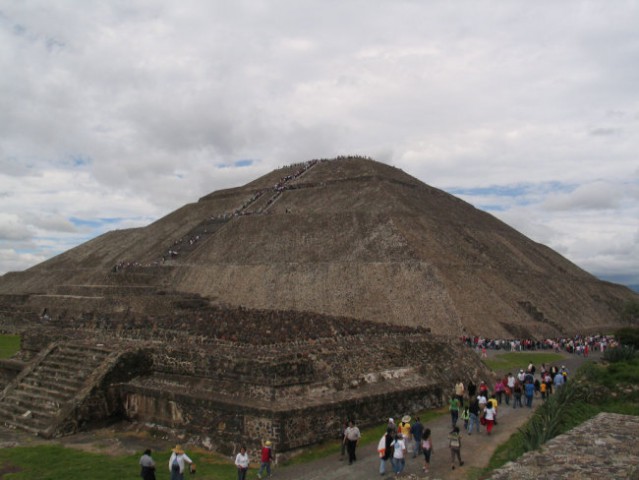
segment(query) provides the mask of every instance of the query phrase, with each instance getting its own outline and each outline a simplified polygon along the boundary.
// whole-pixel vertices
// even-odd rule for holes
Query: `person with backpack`
[[[394,432],[394,429],[388,428],[385,434],[381,438],[378,444],[378,451],[380,460],[380,464],[379,471],[380,475],[386,475],[386,462],[390,459],[392,464],[393,452],[393,444],[394,440],[393,436]]]
[[[261,451],[261,463],[260,468],[257,474],[258,479],[261,479],[263,471],[266,469],[267,478],[271,476],[271,463],[273,459],[272,444],[271,440],[267,440],[264,444]]]
[[[184,476],[185,464],[187,463],[191,466],[193,465],[193,461],[186,454],[180,445],[176,445],[176,447],[172,449],[172,453],[169,462],[169,470],[171,474],[170,480],[184,480]]]
[[[451,452],[452,470],[456,469],[455,468],[455,458],[457,458],[459,463],[460,468],[464,463],[461,459],[461,437],[459,427],[454,426],[448,437],[449,443],[449,447]]]

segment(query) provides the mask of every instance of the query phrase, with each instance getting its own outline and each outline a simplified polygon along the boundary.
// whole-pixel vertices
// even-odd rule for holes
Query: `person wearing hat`
[[[410,450],[412,436],[411,433],[411,418],[408,414],[402,417],[401,422],[397,431],[402,434],[402,438],[404,442],[406,450]]]
[[[169,470],[171,474],[170,480],[184,480],[185,462],[192,466],[193,462],[184,451],[180,445],[176,445],[176,447],[172,449],[172,453],[169,462]]]
[[[273,459],[272,447],[272,443],[269,439],[262,445],[261,456],[261,465],[257,475],[258,479],[261,479],[263,471],[266,469],[267,478],[271,476],[271,462]]]

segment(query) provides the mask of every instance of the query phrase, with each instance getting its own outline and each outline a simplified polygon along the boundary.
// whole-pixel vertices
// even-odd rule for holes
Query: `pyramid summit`
[[[129,315],[165,312],[172,304],[167,299],[197,297],[202,304],[269,310],[308,312],[402,326],[426,328],[437,334],[457,336],[464,334],[497,337],[546,337],[597,331],[620,325],[620,312],[626,302],[638,296],[623,286],[600,281],[546,246],[536,243],[491,215],[447,193],[427,185],[396,168],[366,158],[350,157],[331,160],[315,160],[280,168],[241,187],[215,191],[145,227],[109,232],[25,271],[8,273],[0,278],[0,292],[6,304],[19,297],[21,307],[52,316],[126,311]]]

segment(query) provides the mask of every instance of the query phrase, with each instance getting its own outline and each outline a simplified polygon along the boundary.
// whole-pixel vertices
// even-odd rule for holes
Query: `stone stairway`
[[[49,437],[54,436],[59,425],[68,420],[76,406],[83,401],[109,370],[108,364],[114,364],[118,354],[105,349],[64,343],[54,343],[38,354],[30,365],[24,369],[12,383],[8,385],[0,395],[0,417],[5,425],[10,428],[18,428],[40,436]]]

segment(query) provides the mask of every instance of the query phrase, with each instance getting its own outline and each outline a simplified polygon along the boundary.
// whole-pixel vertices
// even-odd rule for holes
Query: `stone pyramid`
[[[625,287],[601,281],[542,244],[536,243],[491,215],[447,193],[427,185],[396,168],[366,158],[352,157],[306,162],[278,169],[243,186],[214,192],[144,227],[109,232],[25,271],[8,273],[0,278],[0,302],[50,316],[124,312],[128,315],[168,311],[176,306],[176,299],[210,305],[307,312],[430,329],[433,333],[457,336],[465,334],[493,337],[527,337],[554,336],[606,330],[620,325],[620,311],[626,302],[638,296]]]

